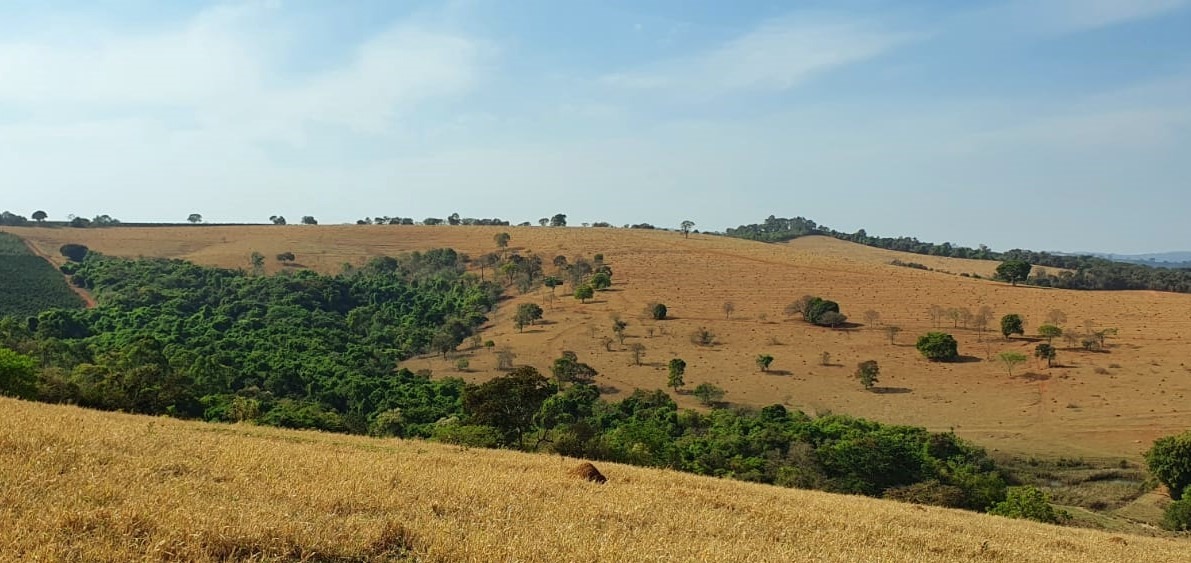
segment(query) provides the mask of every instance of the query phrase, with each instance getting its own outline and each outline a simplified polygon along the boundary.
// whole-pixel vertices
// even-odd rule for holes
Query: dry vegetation
[[[1115,535],[894,502],[778,488],[612,464],[599,465],[610,480],[604,486],[568,476],[577,460],[492,450],[468,450],[433,444],[140,417],[0,399],[0,559],[53,561],[224,560],[372,561],[377,560],[446,561],[682,560],[749,561],[857,560],[884,561],[1191,561],[1191,544],[1178,540]]]
[[[270,272],[284,268],[272,256],[290,250],[302,266],[330,272],[377,255],[448,246],[475,256],[496,250],[492,235],[507,230],[512,236],[510,249],[542,255],[551,274],[551,257],[602,254],[615,271],[614,288],[583,305],[569,297],[569,285],[558,289],[558,298],[550,304],[545,287],[523,296],[510,287],[511,301],[495,314],[482,337],[516,353],[516,361],[543,369],[563,350],[572,350],[601,373],[596,381],[610,391],[665,387],[667,361],[674,356],[686,359],[688,388],[707,381],[728,389],[727,402],[758,406],[778,402],[813,413],[831,411],[955,432],[990,448],[1025,454],[1137,458],[1154,438],[1191,427],[1191,367],[1185,355],[1191,335],[1191,295],[1150,292],[1081,292],[1019,287],[953,275],[963,273],[989,274],[996,263],[901,254],[813,236],[784,244],[766,244],[709,236],[623,229],[357,226],[259,226],[84,229],[9,228],[52,255],[65,242],[79,242],[111,255],[180,257],[204,264],[246,268],[253,250],[265,254]],[[1019,339],[1008,341],[942,322],[959,339],[963,363],[929,364],[912,347],[915,337],[933,327],[927,310],[931,307],[991,307],[997,316],[1013,312],[1024,315],[1028,334],[1035,330],[1049,310],[1061,309],[1068,315],[1067,327],[1082,330],[1086,323],[1120,329],[1107,354],[1069,350],[1061,341],[1057,367],[1049,369],[1032,359],[1011,377],[994,357],[1005,350],[1030,354],[1036,342]],[[836,331],[810,326],[781,314],[786,304],[807,293],[837,300],[853,322],[864,322],[863,311],[879,311],[882,323],[904,328],[893,346],[879,325]],[[406,366],[478,380],[496,375],[497,354],[482,350],[466,351],[467,372],[458,372],[453,359],[417,358]],[[547,321],[518,333],[511,321],[517,302],[541,303]],[[880,393],[867,392],[851,376],[857,361],[876,359],[881,367]],[[613,314],[628,320],[625,343],[606,348],[601,337],[610,336]],[[646,303],[666,302],[673,319],[656,323],[642,315]],[[700,326],[714,332],[718,346],[692,346],[688,336]],[[941,270],[932,272],[887,265],[896,256]],[[753,361],[759,353],[776,357],[769,373],[759,373]],[[632,344],[645,345],[641,365],[634,365]],[[676,394],[682,406],[697,407],[695,398]],[[731,300],[736,311],[726,320],[722,305]],[[831,354],[831,365],[820,365],[823,352]]]

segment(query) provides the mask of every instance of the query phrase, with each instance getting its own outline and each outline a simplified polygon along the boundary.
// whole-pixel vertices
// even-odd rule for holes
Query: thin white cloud
[[[731,92],[772,91],[786,90],[815,75],[839,67],[871,59],[916,37],[912,34],[893,32],[858,23],[826,22],[787,18],[767,22],[754,30],[695,57],[672,60],[644,68],[604,76],[601,82],[616,87],[641,90],[664,90],[685,95],[700,96],[716,96]]]
[[[1093,30],[1153,18],[1190,6],[1191,0],[1022,0],[1010,4],[1007,8],[1017,25],[1043,33],[1070,33]]]

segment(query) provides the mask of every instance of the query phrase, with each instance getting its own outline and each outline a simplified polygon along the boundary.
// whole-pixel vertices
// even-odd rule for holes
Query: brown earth
[[[290,250],[302,266],[331,273],[374,256],[447,246],[475,256],[497,249],[492,236],[504,230],[512,235],[511,249],[544,257],[604,254],[614,271],[614,286],[585,305],[567,296],[569,286],[560,287],[553,302],[546,287],[511,297],[493,316],[481,337],[517,354],[516,361],[545,371],[562,350],[572,350],[601,373],[597,380],[616,398],[636,388],[662,388],[666,382],[666,363],[675,356],[687,361],[687,388],[709,381],[726,389],[729,403],[744,405],[782,403],[814,413],[831,411],[954,432],[991,448],[1014,453],[1137,458],[1155,437],[1191,428],[1191,295],[1151,292],[1083,292],[1020,287],[954,275],[964,273],[990,274],[996,263],[895,253],[813,236],[784,244],[766,244],[713,236],[624,229],[358,226],[181,227],[84,229],[6,228],[54,256],[59,245],[76,241],[108,255],[181,257],[202,264],[246,268],[253,250],[266,255],[269,272],[284,269],[271,257]],[[977,308],[987,304],[997,315],[1020,313],[1032,333],[1052,308],[1067,312],[1066,328],[1083,332],[1085,326],[1120,329],[1106,353],[1067,350],[1061,341],[1057,367],[1049,369],[1031,359],[1010,377],[994,357],[1002,351],[1032,352],[1037,341],[1019,338],[1011,341],[944,323],[959,341],[963,362],[937,365],[924,361],[912,345],[917,336],[932,329],[928,309],[932,306]],[[863,323],[865,310],[879,311],[883,323],[904,328],[892,346],[880,325],[835,331],[811,326],[781,314],[786,304],[807,293],[837,300],[853,322]],[[453,362],[429,356],[406,361],[405,366],[477,381],[497,375],[495,353],[468,350],[469,372],[456,372]],[[546,311],[545,322],[516,331],[510,312],[523,301],[539,302]],[[852,376],[856,363],[871,358],[881,363],[879,392],[866,392]],[[628,321],[627,339],[607,352],[599,339],[610,335],[613,314]],[[644,318],[643,310],[650,301],[665,302],[673,318],[659,323]],[[708,349],[691,344],[689,334],[701,326],[713,331],[719,344]],[[925,271],[887,265],[894,256],[945,271]],[[636,342],[646,346],[643,366],[633,365],[628,346]],[[759,372],[753,359],[764,352],[776,358],[768,374]],[[697,407],[692,395],[674,395],[682,406]],[[722,312],[726,300],[736,305],[731,319]],[[831,355],[830,365],[820,365],[823,351]]]

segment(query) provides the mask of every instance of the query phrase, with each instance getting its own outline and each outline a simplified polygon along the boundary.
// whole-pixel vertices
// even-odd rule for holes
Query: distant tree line
[[[802,217],[780,218],[771,215],[763,223],[746,225],[727,229],[725,236],[768,242],[782,242],[809,235],[819,235],[885,249],[925,255],[958,258],[1023,262],[1030,265],[1069,270],[1056,273],[1035,270],[1034,276],[1019,281],[1033,285],[1070,289],[1095,290],[1149,290],[1191,293],[1191,269],[1157,268],[1144,265],[1119,262],[1088,255],[1077,256],[1063,255],[1019,249],[996,253],[983,244],[974,249],[949,243],[935,244],[921,241],[912,237],[877,237],[868,235],[863,228],[852,234],[837,231]]]

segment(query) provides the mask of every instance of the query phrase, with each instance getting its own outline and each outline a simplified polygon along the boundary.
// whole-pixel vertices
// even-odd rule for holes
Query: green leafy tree
[[[1020,487],[1010,487],[1007,492],[1006,499],[992,506],[988,512],[994,515],[1011,518],[1032,520],[1040,522],[1056,524],[1060,522],[1060,512],[1056,511],[1050,503],[1049,497],[1042,491],[1032,486],[1024,486]]]
[[[665,304],[659,303],[653,303],[648,310],[650,315],[653,320],[665,320],[668,314],[668,310]]]
[[[616,318],[613,322],[612,330],[617,337],[621,345],[623,346],[626,335],[626,331],[628,324],[627,322]]]
[[[1157,439],[1146,453],[1145,458],[1149,472],[1161,483],[1166,486],[1172,499],[1180,500],[1191,485],[1191,431],[1187,431],[1177,435],[1168,436]]]
[[[498,377],[479,385],[470,385],[465,388],[462,399],[464,410],[475,424],[496,428],[502,435],[502,444],[524,448],[524,434],[533,427],[533,419],[545,400],[555,393],[555,386],[531,366],[522,366],[503,376]]]
[[[873,360],[867,360],[858,364],[857,369],[854,375],[862,383],[866,390],[871,390],[878,381],[880,369],[877,361]]]
[[[286,225],[287,221],[285,217],[278,215],[274,215],[269,218],[271,222],[275,225]]]
[[[538,320],[543,318],[544,312],[542,308],[535,303],[521,303],[518,307],[514,317],[520,320],[525,324],[532,325]]]
[[[1048,344],[1053,343],[1053,339],[1063,336],[1063,329],[1055,325],[1049,324],[1039,325],[1038,332],[1041,337],[1046,338]]]
[[[681,232],[684,234],[684,238],[689,238],[689,235],[692,229],[695,225],[694,221],[687,220],[683,220],[680,225]]]
[[[702,383],[694,389],[692,394],[698,398],[701,404],[705,406],[712,406],[721,403],[726,392],[725,390],[711,383]]]
[[[203,216],[197,213],[193,213],[188,216],[187,221],[193,224],[197,224],[203,222]]]
[[[48,214],[42,210],[38,210],[33,213],[31,217],[39,223],[43,222],[48,218]]]
[[[1034,356],[1039,359],[1046,360],[1048,369],[1052,367],[1057,356],[1057,351],[1055,347],[1048,343],[1040,343],[1035,347]]]
[[[677,394],[685,384],[684,379],[685,370],[687,365],[685,361],[678,358],[674,358],[669,361],[668,366],[668,379],[667,386],[673,388]]]
[[[607,272],[599,271],[592,276],[589,283],[595,290],[605,290],[612,286],[611,276]]]
[[[998,354],[998,360],[1007,368],[1008,374],[1011,378],[1013,375],[1013,370],[1016,366],[1025,362],[1027,358],[1024,354],[1017,352],[1009,351]]]
[[[592,299],[594,296],[594,290],[591,285],[585,284],[578,286],[575,290],[574,295],[575,299],[580,299],[581,303],[585,303],[587,299]]]
[[[1022,282],[1026,281],[1032,268],[1029,263],[1021,260],[1008,260],[999,265],[996,269],[996,278],[1011,282],[1015,287],[1018,282]]]
[[[922,355],[931,361],[941,361],[943,362],[952,361],[958,358],[958,344],[956,340],[952,335],[941,332],[931,332],[919,337],[916,347]]]
[[[598,373],[594,368],[587,364],[579,361],[577,354],[572,351],[564,351],[560,357],[555,359],[551,367],[552,374],[560,386],[567,383],[587,385],[592,384]]]
[[[317,225],[318,223],[314,216],[302,216],[301,223],[305,225]]]
[[[88,247],[80,244],[68,243],[60,247],[60,253],[69,260],[73,262],[81,262],[85,260],[89,252]]]
[[[552,227],[563,227],[567,226],[567,214],[558,213],[551,217],[548,224]]]
[[[1170,503],[1164,512],[1164,517],[1161,525],[1168,530],[1178,532],[1182,532],[1191,531],[1191,498],[1187,498],[1190,491],[1184,491],[1184,498]]]
[[[755,358],[755,362],[758,368],[763,372],[767,372],[770,366],[774,360],[774,356],[767,354],[760,354]]]
[[[1024,335],[1024,322],[1020,315],[1016,314],[1007,314],[1001,318],[1001,333],[1007,340],[1012,334]]]
[[[31,399],[37,395],[35,364],[34,359],[5,348],[0,348],[0,396],[6,396]]]
[[[563,284],[562,280],[554,276],[545,276],[542,281],[543,285],[551,289],[552,295],[555,291],[555,288]]]

